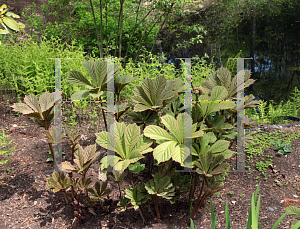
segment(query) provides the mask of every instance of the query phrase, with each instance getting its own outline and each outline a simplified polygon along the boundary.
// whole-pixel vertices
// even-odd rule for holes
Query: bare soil
[[[113,191],[109,199],[104,202],[104,210],[99,204],[94,207],[95,216],[89,211],[89,207],[83,199],[81,200],[85,221],[74,220],[74,208],[72,204],[65,202],[62,194],[46,190],[46,179],[53,173],[53,163],[45,163],[49,155],[49,149],[43,129],[38,128],[27,116],[13,117],[18,114],[13,111],[10,119],[10,109],[3,100],[0,104],[0,126],[5,129],[5,134],[9,136],[8,141],[15,139],[11,146],[17,145],[11,156],[13,173],[8,172],[8,183],[5,179],[3,165],[0,166],[0,228],[188,228],[185,223],[189,220],[189,212],[187,204],[187,193],[180,199],[179,212],[168,202],[163,200],[162,217],[161,223],[156,223],[156,216],[154,207],[143,207],[149,221],[145,226],[138,212],[131,208],[131,212],[138,221],[134,222],[126,212],[120,212],[117,207],[119,197],[118,188],[113,182],[109,182],[109,186]],[[264,154],[274,156],[273,163],[276,173],[270,167],[266,173],[271,176],[266,182],[261,173],[255,170],[243,173],[234,171],[229,172],[219,196],[212,196],[213,205],[218,218],[217,228],[225,228],[225,203],[228,202],[232,228],[242,228],[246,226],[252,195],[255,191],[259,182],[262,182],[258,193],[261,195],[260,222],[263,222],[263,229],[271,228],[278,218],[285,212],[282,200],[287,199],[298,200],[300,186],[299,175],[300,165],[298,156],[300,143],[299,138],[292,143],[292,152],[287,157],[278,155],[272,147],[266,150]],[[210,204],[208,199],[198,212],[194,220],[195,228],[211,228]],[[89,121],[76,128],[87,138],[79,143],[84,147],[95,143],[95,136],[93,130],[87,135],[86,128],[91,125]],[[92,166],[87,176],[92,178],[94,184],[98,179],[98,171],[101,158],[105,155],[106,150],[97,145],[97,151],[101,151],[101,156]],[[300,217],[286,216],[278,228],[290,228],[292,222]],[[70,143],[65,138],[62,149],[66,154],[66,160],[70,162]],[[146,181],[147,171],[132,178],[136,181],[141,180]],[[235,158],[233,157],[226,161],[235,168]],[[300,131],[298,127],[286,128],[286,131]],[[123,190],[130,186],[126,177]],[[273,186],[278,180],[283,186]],[[104,131],[104,124],[102,121],[100,131]],[[132,123],[126,117],[125,123]],[[265,131],[278,131],[275,129],[268,129]],[[196,192],[197,197],[199,190],[199,186]],[[234,150],[234,144],[230,150]],[[11,106],[13,101],[11,98]]]

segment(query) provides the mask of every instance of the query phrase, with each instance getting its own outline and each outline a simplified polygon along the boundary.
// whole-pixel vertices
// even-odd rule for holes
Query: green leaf
[[[151,181],[145,185],[145,188],[150,195],[156,195],[166,199],[172,199],[175,195],[175,187],[173,187],[173,185],[170,180],[170,177],[166,176],[162,178],[162,176],[160,173],[156,173],[154,176],[154,181]]]
[[[300,209],[294,206],[289,206],[285,208],[288,212],[289,215],[292,216],[300,216]]]
[[[9,31],[8,30],[0,29],[0,34],[9,34]],[[1,43],[0,42],[0,44],[1,44]]]
[[[172,135],[162,128],[157,126],[151,125],[146,127],[144,131],[145,136],[155,140],[159,145],[154,149],[153,154],[155,159],[160,163],[170,159],[172,157],[173,160],[183,165],[184,161],[188,156],[190,152],[188,148],[184,148],[183,140],[184,132],[184,121],[183,114],[178,114],[177,119],[168,114],[162,117],[162,123],[168,127],[171,131]],[[197,123],[192,127],[192,138],[196,138],[202,136],[203,136],[203,131],[199,131],[195,132]]]
[[[130,160],[126,160],[125,158],[125,160],[117,162],[114,168],[116,171],[124,171],[129,165],[130,164]]]
[[[134,108],[134,112],[139,112],[144,111],[149,109],[155,111],[156,113],[156,111],[161,109],[169,103],[173,102],[174,101],[178,98],[178,93],[177,93],[170,88],[170,83],[168,84],[165,82],[167,81],[165,77],[161,75],[154,78],[156,79],[151,79],[147,78],[143,80],[142,85],[143,86],[138,86],[136,85],[133,90],[134,96],[131,97],[133,101],[133,102],[137,103]],[[174,80],[173,84],[173,86],[175,82]]]
[[[16,21],[9,17],[3,17],[2,19],[5,25],[11,29],[15,31],[20,31],[19,27]]]
[[[46,162],[53,162],[53,160],[50,156],[49,158],[47,158]]]
[[[107,132],[96,133],[97,140],[96,138],[96,143],[105,148],[109,148],[108,145],[113,150],[120,156],[118,161],[117,161],[115,166],[116,170],[122,171],[127,168],[129,164],[134,163],[144,157],[143,154],[147,152],[151,152],[153,148],[149,148],[153,141],[147,138],[140,134],[140,128],[135,124],[129,124],[128,126],[124,123],[113,122],[115,123],[111,127],[111,132],[114,133],[115,141],[115,145],[111,142],[107,143]],[[102,165],[104,163],[101,161]]]
[[[148,126],[147,126],[144,131],[144,135],[152,139],[157,140],[165,140],[176,141],[176,139],[170,134],[165,130],[160,127],[152,125]]]
[[[175,147],[177,144],[177,143],[173,141],[169,141],[162,144],[161,144],[154,149],[153,154],[154,157],[158,162],[159,165],[162,162],[169,160],[171,158],[174,151]]]
[[[138,173],[144,170],[145,168],[145,164],[140,164],[140,162],[136,162],[135,164],[132,164],[128,166],[128,169],[135,172],[136,173]]]
[[[166,115],[162,117],[162,122],[175,137],[176,137],[178,143],[179,142],[181,144],[183,143],[184,135],[183,129],[184,125],[184,123],[183,114],[179,114],[177,117],[177,120],[173,117],[169,115]]]
[[[211,213],[212,225],[212,229],[216,229],[217,215],[214,214],[213,203],[212,205],[212,201],[210,198]],[[227,205],[227,202],[226,203]]]
[[[75,70],[71,70],[73,71],[70,71],[69,76],[68,74],[67,80],[70,84],[78,86],[88,86],[92,87],[91,83],[85,78],[81,72]]]
[[[11,12],[6,12],[5,15],[8,16],[16,18],[20,18],[20,16]]]
[[[135,124],[130,124],[132,125],[128,125],[125,131],[124,135],[125,141],[125,145],[126,157],[130,159],[131,153],[134,147],[137,143],[139,139],[140,135],[140,128]]]
[[[37,123],[42,127],[48,129],[54,116],[54,110],[53,110],[55,102],[54,99],[54,93],[50,93],[47,91],[40,95],[39,103],[37,97],[34,95],[26,95],[24,100],[25,104],[21,103],[16,103],[12,106],[11,106],[14,110],[14,111],[22,113],[29,116],[33,117],[33,121]],[[45,125],[46,122],[46,127]]]
[[[224,151],[228,149],[230,142],[225,140],[219,140],[213,144],[208,150],[214,153],[218,153]]]
[[[276,229],[282,220],[288,212],[287,210],[275,223],[272,228],[272,229]]]
[[[300,221],[299,221],[290,229],[298,229],[300,226]]]
[[[123,75],[121,76],[116,76],[115,79],[115,93],[118,94],[119,94],[124,87],[128,84],[137,79],[139,78],[137,77],[131,77],[128,75]]]
[[[194,224],[192,219],[189,220],[191,220],[190,229],[194,229]]]
[[[230,229],[231,222],[229,218],[228,205],[227,200],[226,202],[225,211],[226,225],[226,229]]]

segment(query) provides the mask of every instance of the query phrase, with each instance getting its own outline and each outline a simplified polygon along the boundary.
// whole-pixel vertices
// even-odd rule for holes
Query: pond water
[[[256,97],[268,102],[271,100],[278,104],[282,101],[286,102],[296,87],[300,91],[300,42],[299,38],[300,22],[298,15],[300,11],[300,6],[299,1],[282,1],[282,3],[267,1],[265,8],[262,8],[256,12],[256,17],[249,17],[242,20],[236,28],[230,29],[222,36],[216,36],[204,37],[202,44],[199,44],[187,49],[183,49],[173,52],[166,61],[174,63],[178,68],[181,60],[175,60],[175,58],[191,57],[196,56],[203,57],[206,52],[209,55],[208,62],[213,55],[214,57],[213,61],[217,67],[224,66],[229,58],[235,57],[241,51],[239,56],[245,58],[249,58],[251,54],[254,59],[251,64],[251,60],[245,60],[245,70],[253,69],[251,78],[257,80],[254,84],[244,90],[246,94],[252,94]],[[167,51],[163,46],[162,51]],[[209,27],[205,29],[209,30]]]

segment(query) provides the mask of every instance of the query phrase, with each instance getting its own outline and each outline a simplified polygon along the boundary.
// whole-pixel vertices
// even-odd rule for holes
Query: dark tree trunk
[[[252,77],[251,77],[252,79],[254,75],[255,63],[254,54],[255,56],[255,44],[256,28],[256,16],[255,9],[256,7],[255,4],[253,9],[254,11],[254,15],[255,16],[251,17],[251,40],[250,53],[250,57],[254,59],[251,60],[251,69]]]

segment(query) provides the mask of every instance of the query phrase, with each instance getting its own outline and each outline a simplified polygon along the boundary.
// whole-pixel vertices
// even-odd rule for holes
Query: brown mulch
[[[95,215],[89,212],[88,206],[82,199],[85,221],[74,220],[74,209],[72,204],[65,202],[62,194],[58,193],[54,194],[46,189],[46,179],[52,174],[53,168],[52,163],[46,163],[46,159],[50,156],[48,153],[49,149],[43,130],[38,128],[26,116],[15,117],[10,120],[8,106],[3,102],[0,102],[0,127],[6,128],[4,133],[9,136],[8,141],[15,139],[12,144],[17,146],[11,155],[13,174],[8,173],[8,182],[5,181],[3,166],[0,166],[0,228],[187,228],[185,224],[189,218],[186,193],[180,201],[179,212],[167,201],[163,201],[162,219],[160,223],[156,223],[155,209],[151,208],[149,214],[147,208],[144,208],[150,224],[144,225],[138,211],[130,210],[138,221],[134,222],[126,212],[120,212],[117,207],[119,195],[117,186],[113,182],[109,182],[109,186],[113,191],[109,199],[104,202],[105,210],[99,204],[94,207]],[[228,200],[230,218],[232,222],[231,228],[236,229],[245,227],[251,203],[252,193],[254,193],[259,182],[262,182],[259,191],[261,202],[259,222],[263,222],[263,229],[271,228],[278,218],[285,212],[283,200],[288,199],[285,204],[292,204],[299,199],[300,181],[296,180],[299,174],[299,150],[300,142],[298,138],[293,143],[292,147],[293,151],[288,157],[280,156],[271,148],[266,150],[265,153],[274,156],[273,163],[276,174],[270,167],[266,173],[272,177],[266,181],[259,171],[253,170],[245,173],[230,171],[227,176],[219,196],[213,196],[212,199],[215,212],[218,216],[217,228],[225,228],[225,204]],[[197,213],[194,222],[196,228],[211,228],[210,204],[208,199],[205,204]],[[101,156],[92,166],[87,176],[92,178],[94,184],[98,179],[99,163],[105,152],[98,144],[96,149],[102,152]],[[292,222],[300,217],[285,216],[279,228],[290,228]],[[66,139],[63,144],[63,152],[67,153],[66,160],[70,161],[70,144]],[[83,146],[95,143],[95,137],[92,133],[86,140],[79,142]],[[81,134],[87,135],[85,131],[87,124],[79,128]],[[235,161],[234,157],[227,161],[230,165],[235,166]],[[300,131],[299,127],[285,128],[291,131]],[[273,186],[274,180],[278,180],[283,186]],[[129,182],[126,178],[124,189],[129,187]],[[145,174],[141,173],[138,177],[144,179]],[[230,196],[229,191],[233,191],[235,193]],[[265,131],[277,131],[274,129],[269,129]],[[137,176],[132,177],[137,181]],[[198,187],[196,194],[200,191]],[[234,144],[231,149],[234,150]],[[256,179],[257,175],[261,177]]]

